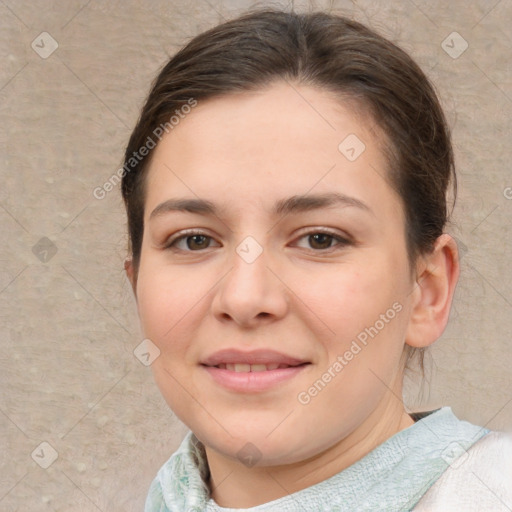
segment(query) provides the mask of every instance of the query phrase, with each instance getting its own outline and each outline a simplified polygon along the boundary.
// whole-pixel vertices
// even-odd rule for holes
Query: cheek
[[[309,276],[302,281],[301,290],[307,290],[302,298],[329,329],[329,335],[323,339],[329,362],[335,361],[338,356],[349,352],[350,363],[345,373],[350,374],[351,378],[358,379],[363,367],[380,368],[387,373],[386,365],[394,366],[402,351],[406,316],[404,300],[405,283],[400,282],[400,274],[394,271],[392,262],[385,257],[379,257],[370,262],[363,259],[345,265],[337,271],[332,270],[322,278]]]
[[[177,272],[153,259],[148,258],[140,268],[137,286],[137,301],[140,320],[144,336],[152,341],[160,351],[160,355],[153,362],[151,367],[155,381],[168,405],[186,425],[190,411],[190,393],[196,394],[189,379],[190,366],[186,363],[190,357],[190,348],[196,336],[196,330],[200,324],[200,317],[206,315],[204,298],[210,288],[207,279],[200,279],[197,272]],[[200,414],[197,410],[195,414]]]
[[[325,275],[314,273],[303,275],[301,279],[297,278],[294,282],[300,283],[300,296],[337,335],[352,335],[354,330],[363,328],[370,321],[375,321],[380,313],[384,313],[393,303],[392,296],[389,289],[389,283],[385,282],[387,273],[384,271],[382,262],[374,261],[370,265],[362,261],[343,265],[338,269],[326,268]]]
[[[183,347],[180,341],[184,337],[190,337],[191,331],[196,323],[194,320],[198,314],[205,314],[202,310],[208,290],[211,288],[205,279],[201,279],[198,272],[177,272],[164,265],[153,264],[149,261],[140,269],[137,287],[137,299],[139,314],[144,335],[155,343],[162,352],[177,351]]]

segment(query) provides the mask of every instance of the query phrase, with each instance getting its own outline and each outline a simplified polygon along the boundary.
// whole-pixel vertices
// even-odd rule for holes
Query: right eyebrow
[[[217,209],[213,203],[209,201],[201,199],[187,199],[169,199],[159,204],[151,213],[149,219],[164,215],[166,213],[176,211],[184,211],[192,213],[217,215]]]

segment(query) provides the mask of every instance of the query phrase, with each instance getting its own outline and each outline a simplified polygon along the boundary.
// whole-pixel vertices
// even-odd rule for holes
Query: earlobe
[[[428,346],[437,340],[445,330],[448,320],[455,288],[459,277],[459,265],[457,245],[454,239],[449,234],[443,234],[436,241],[434,249],[430,254],[424,255],[418,269],[417,277],[413,294],[414,295],[410,319],[405,341],[408,345],[419,348]]]

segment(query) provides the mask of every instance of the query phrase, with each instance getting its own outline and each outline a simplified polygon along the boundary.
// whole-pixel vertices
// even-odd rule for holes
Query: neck
[[[211,490],[211,496],[220,507],[248,508],[260,505],[299,491],[323,481],[342,471],[357,461],[398,432],[414,424],[413,420],[405,411],[402,404],[390,393],[385,403],[381,403],[354,431],[323,452],[309,459],[288,465],[249,468],[206,447],[206,452],[210,469],[209,485]]]

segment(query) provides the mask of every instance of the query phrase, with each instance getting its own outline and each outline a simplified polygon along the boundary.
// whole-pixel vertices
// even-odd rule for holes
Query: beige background
[[[118,186],[101,201],[93,197],[94,188],[100,186],[118,169],[124,148],[150,83],[165,59],[193,36],[255,3],[244,0],[102,1],[33,1],[0,0],[0,74],[1,142],[0,351],[0,510],[141,512],[149,484],[160,466],[176,449],[186,430],[164,404],[149,371],[132,353],[142,339],[131,290],[122,270],[126,245],[125,220]],[[511,267],[512,229],[512,143],[512,1],[341,1],[333,2],[294,2],[294,9],[328,8],[366,23],[397,42],[414,56],[437,86],[453,130],[461,192],[450,231],[462,244],[462,274],[449,328],[432,349],[432,376],[421,403],[415,380],[409,380],[405,394],[410,411],[449,405],[460,418],[495,429],[512,429],[512,271]],[[454,59],[440,45],[455,30],[469,45],[466,51]],[[47,59],[40,56],[51,49],[50,35],[59,46]],[[452,52],[461,49],[463,41],[455,38]],[[51,463],[53,453],[59,456],[46,470],[39,466]]]

